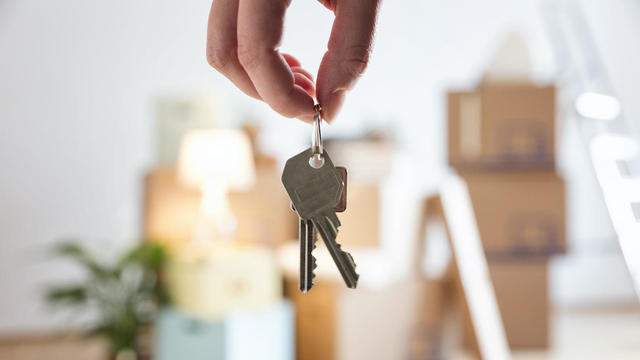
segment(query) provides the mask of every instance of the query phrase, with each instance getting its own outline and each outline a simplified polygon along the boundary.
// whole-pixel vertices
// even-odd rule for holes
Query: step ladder
[[[631,277],[636,294],[640,300],[640,143],[631,125],[624,119],[621,109],[621,105],[612,87],[597,49],[593,34],[579,5],[571,1],[549,1],[545,8],[544,16],[558,71],[557,76],[558,84],[561,89],[559,103],[576,121],[594,170],[611,221],[617,236],[618,242]]]

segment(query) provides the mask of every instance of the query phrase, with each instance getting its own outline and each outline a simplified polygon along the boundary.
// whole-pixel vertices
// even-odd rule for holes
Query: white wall
[[[63,236],[78,236],[95,248],[118,247],[131,242],[141,231],[141,174],[153,163],[153,101],[157,96],[214,90],[229,101],[230,122],[249,116],[262,120],[266,134],[264,145],[283,159],[308,141],[308,126],[293,120],[280,118],[265,106],[246,98],[206,65],[204,58],[205,32],[210,0],[170,1],[0,0],[0,332],[22,331],[60,326],[63,319],[50,316],[39,300],[43,284],[67,277],[74,272],[63,264],[44,262],[43,248]],[[521,30],[530,40],[537,77],[545,79],[553,74],[552,57],[538,12],[540,1],[474,0],[430,1],[419,0],[383,1],[373,57],[366,75],[350,96],[338,121],[326,130],[327,134],[351,135],[366,128],[380,126],[393,128],[410,160],[410,170],[416,183],[428,182],[445,168],[444,88],[473,84],[505,30]],[[314,1],[293,0],[282,49],[295,55],[314,73],[324,50],[332,16]],[[629,41],[620,44],[621,60],[613,63],[616,81],[628,103],[636,97],[638,83],[627,78],[627,69],[638,63],[640,50]],[[609,36],[616,37],[617,18],[629,15],[632,0],[618,0],[624,7],[609,10],[602,22]],[[637,19],[626,23],[625,31],[635,27],[638,35]],[[630,45],[634,52],[627,56]]]
[[[64,236],[77,236],[100,248],[130,242],[139,234],[141,205],[141,175],[151,162],[151,141],[154,97],[165,92],[205,88],[220,81],[204,62],[204,31],[208,10],[207,1],[67,1],[4,1],[0,15],[0,241],[0,331],[33,329],[53,324],[40,302],[42,285],[64,277],[71,270],[57,264],[43,263],[45,246]]]

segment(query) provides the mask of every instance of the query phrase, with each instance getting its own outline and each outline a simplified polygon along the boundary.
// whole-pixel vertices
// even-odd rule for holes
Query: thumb
[[[318,100],[323,109],[323,114],[326,121],[330,122],[334,119],[343,103],[346,92],[354,86],[357,80],[364,71],[368,63],[372,42],[379,0],[342,0],[336,1],[334,11],[336,16],[328,44],[328,49],[321,62],[317,79],[317,94]]]

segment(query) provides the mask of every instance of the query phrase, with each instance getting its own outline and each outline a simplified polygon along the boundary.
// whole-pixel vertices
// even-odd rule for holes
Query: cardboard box
[[[297,218],[290,209],[289,201],[280,181],[280,176],[274,164],[256,163],[256,183],[253,189],[247,192],[230,192],[229,199],[232,210],[239,224],[233,237],[238,241],[273,245],[297,237]],[[145,178],[145,206],[144,223],[146,236],[167,245],[171,248],[178,248],[186,241],[190,241],[197,218],[201,199],[200,191],[186,188],[179,183],[175,168],[171,167],[160,167],[149,172]]]
[[[346,211],[338,214],[341,223],[338,240],[340,244],[348,248],[354,246],[378,246],[380,242],[379,238],[380,220],[380,196],[379,185],[354,181],[348,177],[347,184],[347,204]]]
[[[462,92],[449,92],[448,97],[448,142],[449,164],[461,172],[474,171],[519,170],[527,169],[546,170],[554,170],[555,142],[555,87],[540,87],[524,84],[484,84],[474,91]]]
[[[224,318],[230,313],[239,309],[255,309],[268,307],[280,300],[282,295],[281,273],[274,255],[269,248],[257,246],[230,246],[220,245],[208,247],[195,245],[188,249],[185,249],[168,261],[163,275],[169,297],[173,305],[198,318],[215,319]]]
[[[415,284],[419,287],[419,295],[417,312],[411,327],[408,356],[405,358],[411,360],[439,360],[445,358],[443,347],[444,339],[444,330],[446,302],[448,293],[448,280],[444,278],[440,279],[431,279],[425,278]]]
[[[176,163],[182,138],[189,131],[197,129],[210,129],[216,127],[224,126],[224,120],[228,118],[223,101],[216,100],[215,94],[202,94],[195,96],[168,96],[157,99],[155,105],[155,135],[156,163],[166,166],[171,166]]]
[[[441,318],[442,302],[437,292],[438,286],[428,285],[431,296],[420,296],[425,289],[419,281],[403,281],[378,289],[365,288],[361,286],[355,291],[345,287],[343,282],[318,281],[308,293],[302,295],[297,287],[297,279],[286,279],[285,294],[294,304],[296,316],[296,360],[330,360],[417,359],[419,354],[440,354],[440,337],[439,330]],[[440,359],[437,357],[427,357],[427,359]]]
[[[325,139],[324,145],[332,160],[336,166],[344,166],[350,171],[350,179],[361,183],[378,184],[390,175],[395,151],[395,144],[389,139],[372,137],[374,138],[344,139]]]
[[[512,349],[543,349],[549,347],[550,310],[548,288],[548,261],[535,261],[489,262],[489,269],[502,319],[509,344]],[[463,341],[466,348],[476,349],[475,339],[468,312],[463,309],[464,321],[464,334]]]
[[[281,181],[281,174],[275,165],[262,165],[258,162],[256,166],[256,176],[257,182],[252,190],[245,192],[230,192],[229,197],[231,207],[238,220],[238,227],[235,234],[236,239],[240,241],[274,245],[298,237],[298,218],[291,209],[289,199]]]
[[[178,183],[175,167],[160,167],[152,170],[145,176],[144,184],[145,188],[144,222],[145,236],[151,240],[160,242],[173,249],[179,248],[183,244],[191,239],[192,230],[195,226],[199,209],[201,196],[199,191],[185,188]]]
[[[558,174],[545,172],[528,172],[526,173],[483,173],[465,174],[464,178],[467,184],[484,250],[489,260],[527,258],[534,256],[544,257],[566,252],[565,219],[565,183]]]
[[[331,360],[336,359],[336,297],[337,287],[327,283],[314,285],[311,291],[303,295],[298,288],[297,279],[285,280],[285,294],[294,304],[295,321],[296,359],[301,360]]]

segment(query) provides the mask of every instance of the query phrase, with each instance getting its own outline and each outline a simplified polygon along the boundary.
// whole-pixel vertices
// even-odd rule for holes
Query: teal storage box
[[[221,320],[198,319],[179,309],[169,308],[162,310],[156,322],[154,342],[154,359],[161,360],[246,360],[250,359],[273,360],[294,360],[294,316],[292,304],[284,300],[264,309],[238,310],[231,313],[225,318]]]

